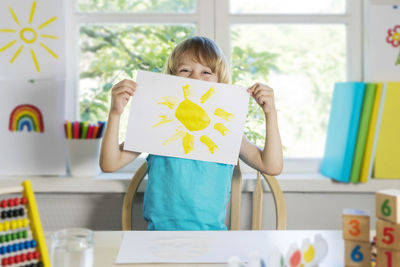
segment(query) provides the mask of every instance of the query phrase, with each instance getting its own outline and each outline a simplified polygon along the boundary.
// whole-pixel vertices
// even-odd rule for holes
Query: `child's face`
[[[178,76],[195,79],[206,81],[214,82],[218,82],[218,78],[216,73],[213,73],[210,67],[194,61],[193,59],[194,58],[189,55],[183,55],[178,66],[176,75]]]

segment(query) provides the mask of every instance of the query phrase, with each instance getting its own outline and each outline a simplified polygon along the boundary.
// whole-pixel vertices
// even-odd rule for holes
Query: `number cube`
[[[400,224],[397,224],[381,220],[378,219],[376,223],[376,242],[378,247],[383,248],[393,249],[400,250]]]
[[[371,245],[369,242],[349,241],[345,240],[345,265],[347,266],[362,267],[370,267],[371,265]]]
[[[386,190],[384,190],[376,192],[376,217],[385,220],[396,223],[400,223],[400,190],[390,189]]]
[[[400,251],[396,250],[392,250],[384,248],[379,248],[378,246],[377,261],[377,266],[382,267],[400,267]]]
[[[368,212],[360,210],[345,209],[343,212],[342,219],[343,224],[342,228],[343,234],[343,240],[350,240],[368,242],[370,241],[370,217]]]

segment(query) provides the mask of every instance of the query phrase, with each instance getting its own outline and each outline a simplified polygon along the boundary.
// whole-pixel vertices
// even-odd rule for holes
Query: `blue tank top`
[[[230,193],[233,170],[233,166],[231,165],[202,161],[154,155],[147,156],[148,172],[148,179],[144,197],[143,211],[143,215],[148,224],[148,230],[226,230],[227,228],[224,222],[226,214],[226,206],[228,202]]]

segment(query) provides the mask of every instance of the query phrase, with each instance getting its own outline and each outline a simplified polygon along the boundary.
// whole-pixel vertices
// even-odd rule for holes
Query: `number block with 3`
[[[370,267],[371,265],[371,246],[370,242],[348,241],[347,239],[345,242],[345,264],[346,266],[363,267]]]
[[[376,217],[384,220],[396,223],[400,223],[400,190],[390,189],[386,190],[384,190],[376,192]]]
[[[342,226],[343,240],[349,240],[366,242],[370,242],[370,217],[368,212],[361,210],[346,209],[343,211],[342,220],[343,224]]]
[[[384,248],[391,249],[400,250],[400,224],[397,224],[377,219],[376,226],[376,243],[378,248]]]
[[[396,250],[394,250],[383,248],[379,248],[378,246],[377,257],[377,262],[379,267],[400,267],[400,251]]]

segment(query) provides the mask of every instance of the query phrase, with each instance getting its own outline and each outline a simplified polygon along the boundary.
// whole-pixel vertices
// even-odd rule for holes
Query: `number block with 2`
[[[342,226],[343,240],[349,240],[365,242],[370,242],[370,217],[368,212],[361,210],[346,209],[343,211],[342,220],[343,224]]]
[[[400,223],[400,190],[388,189],[389,190],[384,190],[376,192],[376,198],[375,196],[376,204],[376,217],[381,219],[395,223]]]

